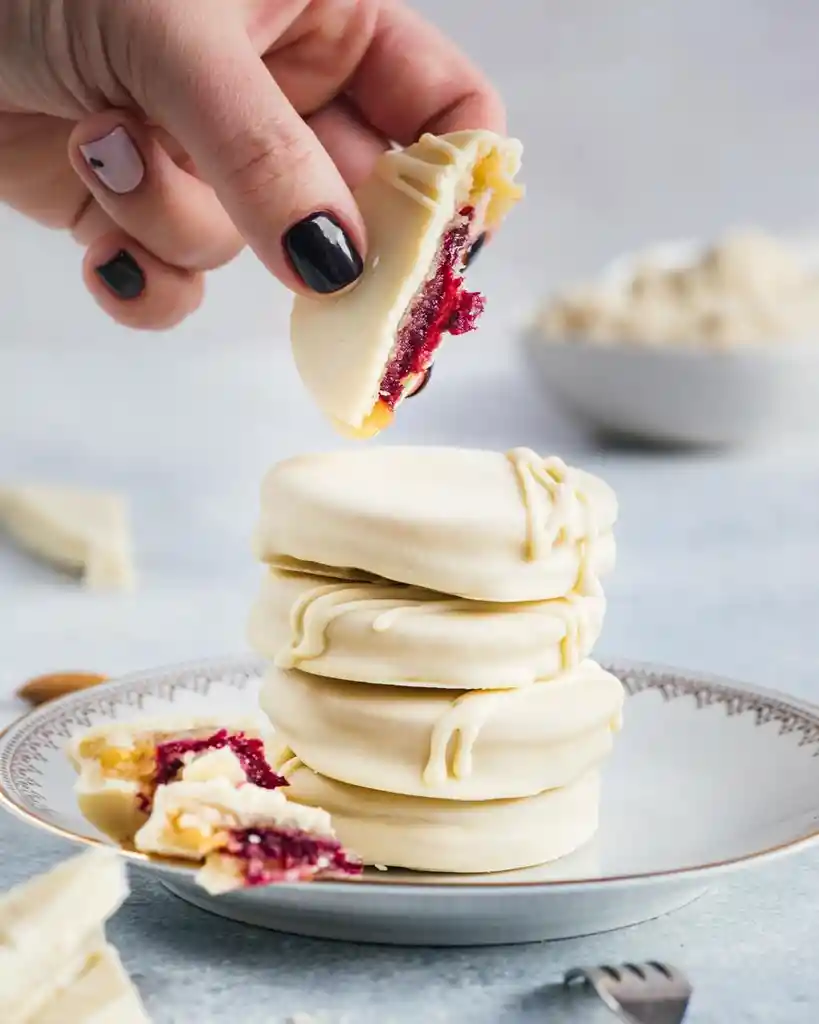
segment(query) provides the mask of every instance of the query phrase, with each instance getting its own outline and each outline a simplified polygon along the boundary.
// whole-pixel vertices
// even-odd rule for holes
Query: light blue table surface
[[[608,583],[609,613],[599,652],[722,673],[819,702],[819,444],[711,458],[601,452],[550,407],[518,356],[514,335],[547,283],[587,270],[619,249],[661,236],[707,231],[747,218],[790,228],[819,201],[819,132],[803,98],[819,38],[819,21],[796,4],[732,0],[721,5],[718,23],[707,1],[629,5],[612,22],[593,1],[506,5],[504,18],[455,0],[438,16],[488,65],[510,99],[513,127],[528,145],[529,204],[475,266],[474,279],[490,296],[483,331],[452,342],[438,361],[434,386],[404,410],[389,443],[455,443],[502,448],[525,444],[599,470],[620,495],[619,567]],[[259,577],[248,550],[262,472],[278,457],[339,444],[300,389],[286,346],[287,297],[248,256],[215,278],[204,312],[172,336],[132,336],[108,324],[79,290],[78,254],[67,240],[48,237],[0,209],[0,484],[18,478],[58,479],[121,488],[131,499],[141,587],[130,597],[88,594],[0,543],[0,722],[21,713],[11,694],[22,679],[42,671],[74,666],[108,673],[244,650],[244,622]],[[352,947],[281,936],[220,921],[171,898],[151,878],[135,875],[133,895],[110,928],[157,1024],[221,1021],[280,1024],[296,1013],[310,1013],[324,1024],[561,1021],[536,993],[575,964],[659,957],[681,966],[695,982],[691,1024],[813,1024],[819,1017],[819,850],[725,879],[710,895],[670,917],[617,933],[542,946],[451,951]],[[67,845],[0,814],[0,887],[9,886],[70,852]],[[696,155],[719,151],[718,169]],[[766,45],[773,24],[780,43]]]

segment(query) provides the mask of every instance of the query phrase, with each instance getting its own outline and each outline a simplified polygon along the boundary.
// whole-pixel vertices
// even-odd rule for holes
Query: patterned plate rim
[[[61,697],[27,713],[0,730],[0,807],[35,827],[82,845],[112,847],[105,839],[85,836],[46,821],[10,791],[7,782],[17,749],[27,741],[33,729],[63,717],[70,707],[77,718],[99,713],[107,698],[111,718],[115,707],[141,708],[145,697],[179,689],[203,693],[214,683],[243,686],[260,675],[265,665],[260,659],[242,655],[194,661],[131,673],[85,691]],[[798,734],[797,746],[815,746],[814,756],[819,756],[819,706],[786,694],[696,670],[686,670],[665,665],[617,658],[602,660],[603,667],[617,675],[630,698],[647,691],[659,692],[665,702],[692,697],[698,709],[722,705],[727,715],[754,714],[756,726],[779,725],[778,734]],[[668,879],[695,878],[703,874],[728,871],[803,849],[819,840],[819,827],[806,835],[740,856],[686,867],[582,879],[472,883],[422,882],[412,878],[323,881],[320,886],[346,890],[363,889],[416,888],[423,891],[482,891],[546,889],[568,892],[581,889],[653,883]],[[138,852],[120,849],[121,856],[140,866],[191,877],[196,867],[152,858]],[[283,883],[289,888],[308,888],[317,883]]]

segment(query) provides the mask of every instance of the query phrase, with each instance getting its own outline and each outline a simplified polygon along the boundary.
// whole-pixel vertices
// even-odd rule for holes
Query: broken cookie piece
[[[346,877],[361,874],[362,867],[358,859],[346,852],[336,838],[328,813],[318,808],[310,808],[288,801],[283,792],[264,788],[248,783],[237,787],[224,777],[200,782],[180,781],[161,786],[156,790],[150,817],[136,834],[135,845],[141,852],[204,862],[196,879],[210,894],[218,894],[239,888],[331,877]]]
[[[270,728],[253,718],[225,724],[224,719],[190,718],[118,723],[94,727],[77,737],[69,746],[68,755],[80,775],[74,789],[80,809],[86,819],[102,832],[121,843],[129,843],[149,816],[157,788],[177,779],[205,780],[223,777],[233,785],[248,782],[269,790],[288,783],[270,767],[266,746],[271,737]]]
[[[484,306],[483,297],[464,288],[463,274],[473,247],[487,230],[496,229],[523,192],[513,180],[520,166],[521,144],[486,131],[461,131],[438,137],[427,134],[408,148],[383,153],[371,178],[355,193],[368,233],[369,249],[365,271],[354,287],[344,293],[319,298],[297,296],[291,320],[291,340],[298,370],[311,395],[342,433],[358,437],[372,436],[391,423],[397,405],[423,387],[443,337],[473,331]]]

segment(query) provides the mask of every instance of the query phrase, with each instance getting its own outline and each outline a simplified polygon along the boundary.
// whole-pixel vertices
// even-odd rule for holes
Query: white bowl
[[[620,343],[601,343],[580,338],[549,340],[533,327],[524,334],[524,346],[550,394],[566,409],[598,432],[658,443],[714,447],[736,446],[819,432],[819,338],[801,341],[742,345],[726,350]],[[698,247],[690,242],[659,247],[651,253],[667,265],[683,265],[693,259]],[[613,288],[620,287],[646,253],[616,261],[603,276],[603,283]]]

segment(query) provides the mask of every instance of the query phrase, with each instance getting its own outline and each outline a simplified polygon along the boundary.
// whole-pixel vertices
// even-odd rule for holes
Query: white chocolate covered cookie
[[[330,778],[361,787],[375,787],[386,792],[453,801],[475,801],[528,796],[567,784],[598,765],[611,752],[613,732],[619,729],[624,693],[621,682],[589,659],[559,678],[516,689],[461,691],[392,687],[322,678],[299,671],[269,670],[262,686],[261,705],[273,723],[277,739],[288,746],[306,765]]]
[[[471,601],[388,581],[351,582],[271,569],[266,574],[251,616],[249,637],[252,648],[282,668],[294,668],[332,678],[401,686],[425,686],[480,689],[522,686],[557,675],[587,657],[599,635],[606,603],[602,595],[574,595],[549,601],[518,604],[497,604]]]
[[[572,591],[597,595],[596,577],[614,567],[615,547],[612,532],[618,504],[611,488],[597,477],[524,448],[502,453],[452,448],[374,447],[292,458],[275,466],[264,479],[256,552],[263,562],[295,568],[303,561],[336,568],[343,579],[352,570],[474,600],[501,602],[539,601],[564,596]]]
[[[279,767],[290,783],[288,790],[290,798],[309,805],[322,807],[330,813],[337,836],[344,845],[355,850],[365,863],[432,872],[461,873],[497,872],[539,865],[566,855],[590,840],[598,826],[599,776],[593,771],[567,786],[522,799],[475,802],[436,800],[396,795],[339,783],[316,773],[294,758]]]
[[[522,153],[521,143],[478,129],[436,137],[428,134],[406,149],[386,151],[377,162],[373,175],[355,192],[368,234],[368,254],[363,274],[354,287],[336,296],[296,297],[291,320],[291,338],[296,365],[303,381],[322,411],[344,432],[369,437],[390,423],[395,407],[423,381],[443,336],[471,330],[483,306],[481,297],[462,288],[462,275],[471,246],[487,230],[496,228],[523,192],[514,182]]]

